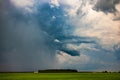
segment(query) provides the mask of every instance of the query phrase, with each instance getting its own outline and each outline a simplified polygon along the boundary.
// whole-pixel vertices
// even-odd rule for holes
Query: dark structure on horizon
[[[38,70],[38,73],[72,73],[79,72],[77,70],[69,69],[49,69],[47,70]]]

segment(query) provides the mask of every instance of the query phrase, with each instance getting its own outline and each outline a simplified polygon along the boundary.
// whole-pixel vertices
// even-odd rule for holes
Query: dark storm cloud
[[[50,3],[44,2],[44,4],[39,2],[34,5],[35,12],[28,13],[22,8],[24,10],[17,8],[10,3],[9,0],[0,0],[0,69],[1,71],[6,70],[17,70],[21,71],[26,70],[36,70],[41,69],[56,68],[56,67],[58,63],[56,59],[56,57],[57,51],[64,52],[67,54],[72,56],[72,57],[81,55],[80,51],[72,49],[70,49],[66,46],[69,44],[77,45],[86,44],[94,44],[96,49],[100,49],[101,51],[108,52],[100,48],[97,43],[96,39],[87,37],[79,37],[71,35],[75,32],[71,29],[74,29],[74,26],[70,25],[73,23],[68,23],[65,21],[69,20],[69,17],[64,15],[67,13],[64,11],[64,6],[63,5],[59,7],[50,7]],[[98,6],[97,5],[102,5],[103,2],[98,1],[95,7],[96,7],[96,10],[104,11],[105,12],[110,12],[105,9],[102,8],[110,6],[112,5],[110,3],[104,7]],[[94,55],[90,55],[96,52],[90,52],[90,50],[87,54],[97,58],[99,57],[98,54]],[[82,12],[78,12],[77,14],[82,15],[81,17],[86,15],[86,14]],[[120,49],[116,49],[116,53],[118,53]],[[95,66],[91,66],[92,69]],[[89,69],[91,67],[87,67],[86,70],[87,68]],[[99,58],[101,59],[104,55],[103,56]],[[86,51],[88,50],[83,49]],[[113,2],[116,3],[118,2]],[[81,7],[79,10],[80,11]]]
[[[98,11],[102,11],[106,13],[114,13],[118,10],[115,8],[116,4],[119,4],[120,2],[120,0],[97,0],[97,2],[94,7],[93,9]]]
[[[78,56],[81,54],[77,51],[68,49],[64,46],[71,43],[72,44],[90,43],[92,43],[94,42],[90,39],[86,37],[81,37],[71,36],[71,34],[65,34],[71,30],[67,29],[68,26],[70,28],[71,26],[67,24],[66,25],[66,20],[69,18],[63,15],[67,14],[64,12],[66,11],[64,11],[62,6],[58,8],[58,7],[51,8],[50,5],[48,5],[47,3],[45,4],[41,7],[38,6],[38,13],[36,17],[38,18],[38,22],[40,26],[41,25],[45,27],[39,27],[50,37],[51,41],[51,42],[46,44],[51,45],[52,43],[52,47],[56,48],[56,50],[59,50],[65,52],[70,55],[73,56]],[[60,41],[61,42],[55,42],[54,40],[56,39]]]
[[[46,31],[46,33],[50,36],[54,38],[56,38],[60,36],[64,36],[63,28],[64,28],[66,24],[65,23],[66,17],[63,15],[65,14],[62,8],[62,7],[57,8],[55,7],[56,8],[51,8],[49,4],[48,3],[44,4],[40,7],[41,6],[36,6],[38,7],[38,11],[36,17],[38,19],[39,25],[45,26],[40,28],[44,31]]]
[[[120,44],[118,44],[114,46],[114,50],[115,52],[114,53],[117,58],[118,61],[120,61]]]
[[[39,25],[36,20],[35,14],[23,14],[25,13],[21,11],[12,6],[10,2],[6,0],[7,1],[2,1],[0,7],[0,69],[1,71],[10,70],[16,70],[18,71],[39,69],[39,68],[41,69],[54,67],[56,65],[53,65],[55,61],[55,48],[53,47],[48,47],[51,45],[49,45],[52,41],[50,37],[50,36],[47,35],[39,28],[43,25]],[[45,58],[47,59],[44,59]]]
[[[68,28],[73,27],[66,23],[67,16],[63,16],[66,14],[63,7],[62,6],[58,8],[58,7],[51,8],[49,4],[50,3],[39,4],[41,5],[37,4],[33,7],[35,7],[36,11],[35,13],[26,13],[20,9],[13,6],[9,1],[10,0],[0,1],[1,6],[0,4],[0,69],[1,71],[6,70],[15,70],[19,71],[24,70],[35,70],[40,69],[53,68],[57,65],[55,57],[56,51],[57,50],[62,51],[72,56],[79,56],[80,54],[80,52],[78,51],[66,48],[66,45],[71,43],[74,44],[89,43],[93,43],[93,41],[89,41],[89,39],[85,37],[79,37],[71,36],[71,34],[66,33],[70,31]],[[61,42],[57,42],[55,41],[56,39],[60,41]],[[75,39],[76,39],[76,41],[72,40]]]

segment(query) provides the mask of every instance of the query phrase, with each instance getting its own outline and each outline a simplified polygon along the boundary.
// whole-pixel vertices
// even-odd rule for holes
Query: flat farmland
[[[120,80],[120,73],[0,73],[0,80]]]

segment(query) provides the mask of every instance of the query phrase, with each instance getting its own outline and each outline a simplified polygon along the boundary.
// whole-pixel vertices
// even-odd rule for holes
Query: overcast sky
[[[73,69],[89,71],[104,71],[102,70],[116,71],[120,70],[120,0],[0,0],[0,71],[31,71],[41,69]]]

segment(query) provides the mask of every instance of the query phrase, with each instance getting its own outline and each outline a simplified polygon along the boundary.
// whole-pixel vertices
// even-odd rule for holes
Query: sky
[[[120,71],[120,0],[0,0],[0,71],[36,71],[40,69],[76,69],[80,71],[102,71],[106,70],[111,71]]]

